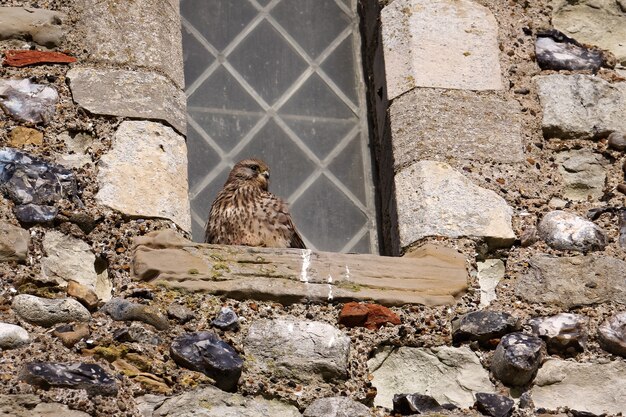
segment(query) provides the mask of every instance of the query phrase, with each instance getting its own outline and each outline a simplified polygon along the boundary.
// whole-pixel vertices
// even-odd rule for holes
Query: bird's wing
[[[288,204],[281,199],[268,192],[263,196],[267,203],[263,205],[267,208],[272,208],[265,214],[274,219],[269,218],[271,224],[275,222],[276,231],[283,235],[288,247],[294,248],[307,249],[293,222],[289,209]]]

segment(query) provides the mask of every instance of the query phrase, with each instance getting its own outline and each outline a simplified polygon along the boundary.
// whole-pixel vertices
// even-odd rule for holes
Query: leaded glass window
[[[289,202],[294,220],[307,246],[313,249],[343,252],[378,253],[374,196],[360,50],[360,39],[356,0],[181,0],[186,86],[188,101],[188,136],[190,191],[194,239],[200,240],[211,203],[222,186],[230,169],[238,160],[250,157],[261,157],[272,169],[271,191]]]

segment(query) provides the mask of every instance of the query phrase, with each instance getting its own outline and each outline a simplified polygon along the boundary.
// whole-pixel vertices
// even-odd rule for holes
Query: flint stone
[[[611,51],[622,65],[626,65],[626,25],[626,7],[623,0],[611,1],[584,0],[578,1],[565,1],[561,0],[555,3],[552,15],[552,23],[555,28],[570,36],[575,37],[578,41],[588,44],[596,45],[601,48]]]
[[[148,344],[154,345],[158,345],[162,343],[162,339],[157,335],[153,332],[141,326],[133,325],[129,327],[116,330],[113,335],[114,339],[120,342],[126,342]]]
[[[612,132],[608,137],[607,142],[609,147],[616,150],[621,151],[626,151],[626,133],[620,132]]]
[[[489,161],[508,163],[524,162],[523,143],[519,118],[520,106],[516,101],[503,99],[494,94],[478,94],[467,91],[417,88],[395,99],[390,105],[389,112],[395,172],[418,160],[463,161],[470,160],[482,162]]]
[[[6,323],[0,323],[0,350],[14,349],[29,343],[30,339],[28,332],[20,326]]]
[[[13,39],[33,40],[40,45],[48,47],[54,47],[59,45],[67,30],[63,22],[66,20],[67,16],[63,13],[44,9],[15,7],[0,7],[0,40]]]
[[[556,258],[544,255],[532,256],[529,262],[529,272],[517,280],[515,287],[516,294],[524,300],[533,303],[544,303],[560,307],[566,310],[579,306],[610,302],[616,302],[620,304],[626,304],[626,283],[623,279],[626,275],[626,262],[611,257],[595,256],[580,256],[564,258]]]
[[[564,407],[581,412],[592,413],[596,415],[616,415],[626,410],[626,383],[624,377],[626,373],[626,362],[618,360],[607,363],[580,363],[558,359],[548,359],[539,370],[531,392],[535,407],[550,410],[560,409]]]
[[[42,403],[40,397],[30,394],[4,395],[0,394],[0,415],[4,416],[19,417],[90,417],[89,414],[79,411],[69,409],[68,405],[57,403]]]
[[[544,137],[549,138],[556,137],[566,139],[570,138],[589,139],[606,136],[613,131],[626,131],[626,120],[623,116],[626,111],[626,82],[609,83],[597,77],[579,74],[569,75],[553,74],[534,78],[538,88],[538,93],[543,110],[542,126]]]
[[[153,73],[112,69],[74,68],[67,73],[73,98],[78,105],[95,114],[147,119],[164,121],[182,134],[186,134],[186,98],[184,92],[176,87],[172,82],[162,75]],[[134,122],[138,123],[151,123],[149,122]]]
[[[314,401],[307,407],[303,414],[304,417],[373,417],[374,415],[368,407],[349,398],[345,397],[329,397],[327,398],[321,398]]]
[[[561,313],[550,317],[542,317],[531,319],[528,323],[531,327],[534,334],[540,337],[546,342],[548,353],[562,353],[571,354],[583,351],[586,345],[587,338],[586,329],[587,322],[584,317],[576,314],[566,313]]]
[[[98,180],[100,188],[96,196],[97,202],[129,216],[166,218],[173,221],[184,230],[189,231],[191,227],[191,219],[188,195],[186,146],[185,139],[170,128],[154,122],[142,121],[126,121],[121,123],[115,134],[111,150],[102,157],[98,165]]]
[[[480,288],[480,307],[486,307],[493,301],[497,299],[496,290],[498,283],[504,278],[505,270],[505,266],[503,261],[499,259],[488,259],[481,262],[477,262],[477,276]]]
[[[503,337],[497,347],[492,360],[491,369],[495,377],[507,385],[520,386],[529,383],[534,377],[541,363],[542,357],[542,348],[544,344],[539,338],[521,333],[511,333]]]
[[[488,416],[495,417],[507,417],[511,415],[513,410],[514,402],[513,400],[505,396],[491,393],[477,393],[475,407],[482,413]]]
[[[152,325],[158,330],[167,330],[169,327],[169,323],[167,319],[157,308],[142,304],[131,302],[121,298],[114,297],[101,308],[101,311],[110,315],[114,320],[121,321],[140,321]]]
[[[55,88],[41,84],[32,83],[29,79],[11,79],[7,80],[0,80],[0,108],[9,116],[21,122],[38,123],[42,123],[46,124],[54,117],[59,96]]]
[[[598,337],[600,344],[604,350],[623,357],[626,357],[626,311],[623,311],[608,318],[598,329]]]
[[[605,59],[601,50],[592,48],[585,47],[573,39],[556,30],[551,30],[538,33],[535,45],[535,53],[537,62],[541,69],[560,70],[569,70],[573,71],[582,70],[589,70],[595,73],[605,64]]]
[[[432,396],[417,394],[398,394],[393,396],[393,411],[402,415],[410,415],[431,413],[444,411],[442,407]]]
[[[603,190],[606,180],[606,168],[609,162],[601,156],[585,149],[581,149],[558,153],[555,161],[559,164],[558,169],[565,183],[565,187],[563,191],[563,196],[568,199],[576,201],[587,201],[589,197],[597,199],[603,196]]]
[[[118,388],[115,380],[105,372],[103,368],[95,364],[80,363],[76,364],[67,364],[44,362],[33,362],[25,365],[20,376],[22,380],[32,385],[45,389],[52,387],[68,388],[73,389],[85,389],[89,395],[116,396]]]
[[[52,222],[56,217],[58,213],[58,209],[56,207],[43,205],[31,204],[15,205],[14,212],[15,216],[20,223],[28,225],[29,224],[40,224]]]
[[[440,404],[449,403],[462,408],[468,408],[474,404],[473,392],[494,392],[494,387],[490,381],[488,372],[483,368],[477,355],[466,347],[457,348],[443,346],[432,348],[422,348],[402,347],[395,349],[391,347],[383,347],[367,362],[369,371],[373,376],[372,384],[378,391],[373,405],[389,408],[393,407],[392,399],[397,392],[418,392],[425,395],[429,395],[436,399]]]
[[[380,14],[388,98],[391,100],[416,87],[436,87],[450,89],[481,90],[499,90],[503,88],[500,70],[497,37],[498,26],[493,14],[485,7],[469,0],[432,2],[425,0],[397,0],[382,9]]]
[[[550,246],[555,249],[562,250],[572,250],[582,252],[586,252],[596,250],[603,250],[608,243],[608,239],[603,230],[592,222],[581,217],[573,213],[557,210],[546,214],[538,225],[538,232],[540,237]]]
[[[236,313],[231,309],[227,307],[222,307],[218,315],[211,323],[214,326],[223,330],[232,330],[238,328],[238,317]]]
[[[56,324],[72,322],[86,322],[90,320],[91,316],[88,310],[77,301],[71,298],[53,299],[48,299],[26,294],[19,294],[14,297],[12,304],[12,309],[23,319],[29,322],[45,327],[49,327]]]
[[[493,246],[506,246],[514,243],[515,235],[511,226],[512,209],[505,200],[494,192],[477,186],[445,163],[432,161],[420,161],[404,169],[395,176],[395,186],[398,191],[397,206],[401,246],[405,247],[428,236],[444,236],[454,238],[465,236],[473,236],[484,237]],[[419,223],[414,219],[420,219]]]
[[[495,347],[494,339],[499,339],[506,334],[517,331],[520,327],[518,319],[507,313],[492,311],[477,311],[469,313],[457,318],[453,319],[451,323],[452,327],[453,343],[458,344],[467,341],[477,341],[484,347]]]
[[[168,306],[167,310],[167,314],[169,318],[177,321],[182,324],[186,323],[191,320],[195,317],[193,311],[182,305],[178,303],[173,303]]]
[[[0,262],[11,261],[25,261],[28,253],[28,246],[30,243],[30,236],[29,231],[5,222],[0,222]]]
[[[138,409],[142,410],[144,416],[159,417],[186,417],[191,416],[214,417],[302,417],[296,407],[274,400],[267,400],[260,397],[245,397],[239,394],[233,394],[222,391],[214,387],[210,386],[187,392],[169,398],[156,398],[152,394],[137,398]]]
[[[43,247],[46,255],[42,260],[42,272],[43,280],[56,283],[63,288],[68,286],[69,281],[74,281],[94,292],[99,300],[106,301],[111,300],[112,284],[108,278],[106,270],[100,274],[96,273],[95,266],[96,258],[89,245],[81,240],[54,230],[50,230],[43,237]]]
[[[86,0],[84,3],[83,14],[79,24],[84,28],[84,48],[89,51],[91,59],[116,66],[148,68],[167,75],[181,90],[184,86],[181,29],[178,1],[170,1],[171,6],[161,0],[135,0],[132,7],[125,7],[123,3]],[[158,10],[158,13],[146,13],[145,10]]]
[[[179,365],[195,371],[203,373],[215,380],[215,385],[219,388],[226,391],[236,391],[237,387],[237,383],[241,375],[243,364],[243,360],[235,350],[216,335],[209,332],[199,332],[186,334],[177,338],[172,342],[170,350],[171,355],[175,362]]]
[[[300,321],[285,319],[275,320],[258,320],[252,323],[244,342],[244,349],[246,356],[250,358],[250,365],[255,371],[264,373],[281,378],[288,378],[305,383],[313,383],[320,380],[329,381],[337,381],[346,380],[348,376],[348,360],[350,344],[350,338],[334,327],[326,323],[310,321]]]

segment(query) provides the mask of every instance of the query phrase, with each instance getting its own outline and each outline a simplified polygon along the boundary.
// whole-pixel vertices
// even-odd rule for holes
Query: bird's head
[[[227,183],[230,183],[235,181],[240,182],[244,182],[248,184],[253,184],[267,191],[269,186],[270,170],[267,164],[263,160],[252,158],[254,159],[246,159],[238,162],[231,171],[228,178]]]

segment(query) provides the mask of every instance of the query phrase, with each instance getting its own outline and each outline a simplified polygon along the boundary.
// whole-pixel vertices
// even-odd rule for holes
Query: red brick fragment
[[[344,305],[339,315],[338,323],[348,327],[352,327],[361,326],[365,323],[369,310],[366,305],[355,302],[349,302]]]
[[[339,323],[349,327],[361,326],[373,330],[377,329],[387,323],[391,323],[395,325],[402,323],[400,318],[388,308],[377,304],[362,304],[355,302],[349,302],[344,305],[339,315]]]
[[[369,310],[366,322],[365,321],[364,327],[372,330],[377,329],[384,325],[384,324],[389,323],[396,325],[400,324],[401,322],[400,318],[393,312],[388,308],[381,305],[375,304],[367,304]]]
[[[4,52],[5,57],[4,66],[21,67],[32,65],[54,63],[63,63],[61,64],[77,62],[75,58],[63,53],[48,51],[22,50],[8,50]]]

